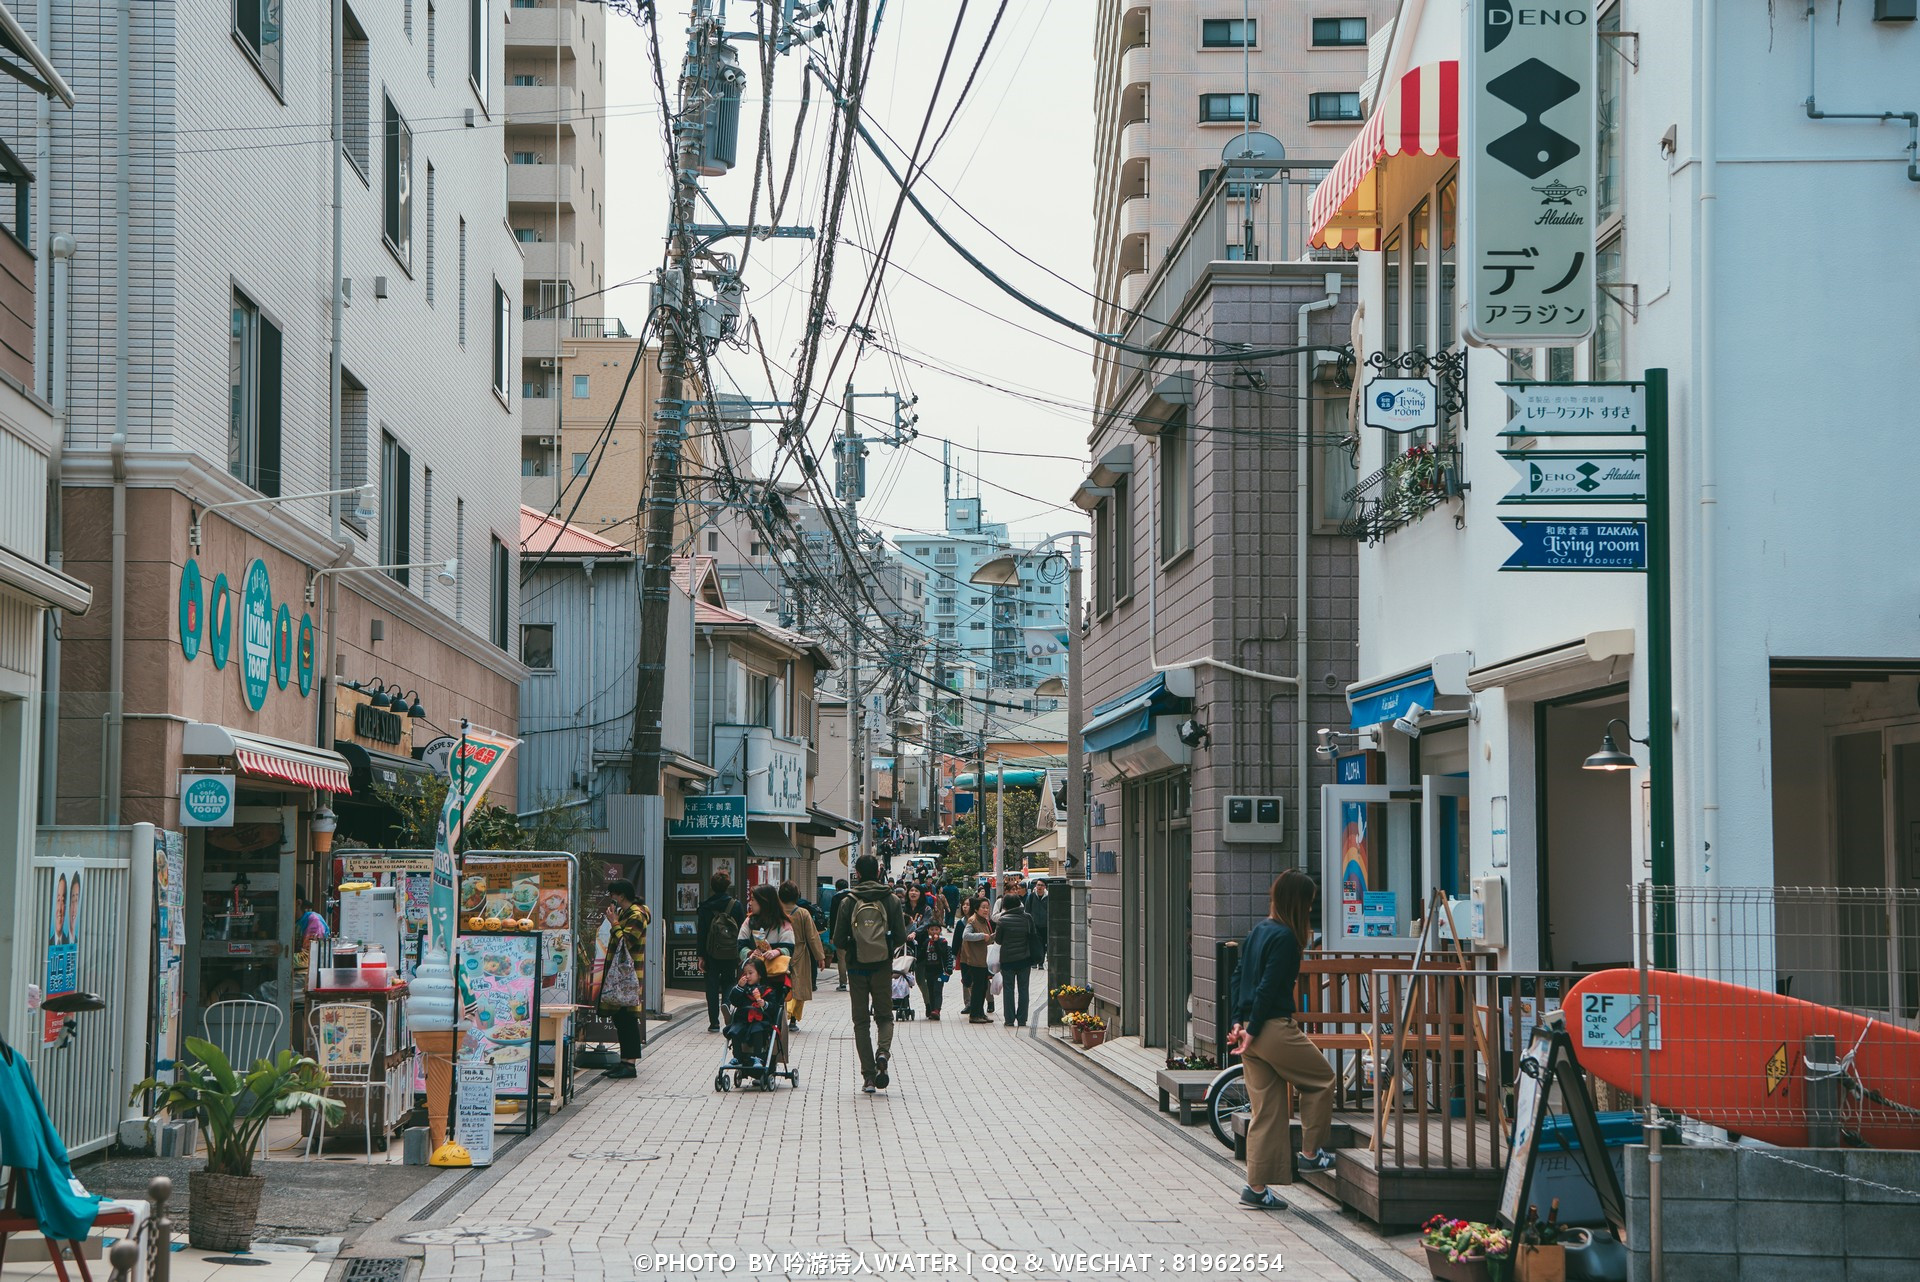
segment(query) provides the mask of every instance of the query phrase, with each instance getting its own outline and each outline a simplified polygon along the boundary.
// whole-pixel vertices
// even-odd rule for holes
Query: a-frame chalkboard
[[[1627,1239],[1623,1193],[1600,1134],[1598,1123],[1567,1036],[1562,1027],[1542,1025],[1534,1027],[1531,1042],[1518,1067],[1513,1139],[1499,1206],[1499,1218],[1516,1231],[1524,1220],[1531,1195],[1537,1137],[1548,1116],[1553,1086],[1558,1085],[1562,1105],[1571,1119],[1578,1156],[1598,1196],[1601,1208],[1619,1241]]]

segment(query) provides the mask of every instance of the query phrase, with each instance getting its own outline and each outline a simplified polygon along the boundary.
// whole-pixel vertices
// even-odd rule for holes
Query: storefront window
[[[1600,225],[1621,212],[1621,117],[1625,61],[1618,46],[1617,34],[1621,30],[1619,6],[1615,6],[1597,20],[1596,28],[1603,36],[1597,41],[1596,110],[1596,224]],[[1616,33],[1616,38],[1606,38],[1608,32]]]
[[[1431,201],[1423,200],[1415,208],[1410,219],[1408,233],[1411,242],[1409,319],[1410,349],[1418,351],[1426,351],[1430,287],[1429,272],[1432,249],[1430,242]]]
[[[1457,203],[1457,178],[1450,175],[1441,185],[1438,195],[1439,279],[1439,345],[1442,350],[1451,348],[1457,337],[1455,278]]]
[[[1626,310],[1619,297],[1623,292],[1621,239],[1616,237],[1599,248],[1596,256],[1597,310],[1592,352],[1593,378],[1601,381],[1625,379],[1624,333]]]
[[[1400,353],[1400,312],[1402,248],[1400,232],[1397,228],[1385,242],[1384,259],[1385,315],[1384,319],[1385,351],[1390,357]]]

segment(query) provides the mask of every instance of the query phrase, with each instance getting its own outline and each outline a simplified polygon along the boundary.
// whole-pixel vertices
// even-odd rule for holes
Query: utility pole
[[[867,724],[868,710],[860,685],[863,665],[862,624],[856,603],[849,631],[850,682],[854,723],[851,740],[854,747],[853,798],[861,825],[858,856],[873,855],[873,817],[871,813],[870,736]],[[845,387],[843,434],[838,444],[839,462],[837,481],[845,515],[848,544],[847,575],[855,591],[848,598],[850,602],[858,602],[857,584],[852,583],[860,573],[861,549],[858,520],[858,501],[864,490],[864,447],[857,426],[852,380]]]

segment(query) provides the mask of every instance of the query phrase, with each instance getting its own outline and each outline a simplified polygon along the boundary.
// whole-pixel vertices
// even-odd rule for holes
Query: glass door
[[[1417,943],[1411,922],[1424,912],[1424,870],[1417,881],[1413,851],[1389,840],[1394,831],[1409,832],[1417,818],[1414,808],[1423,795],[1419,790],[1387,785],[1326,785],[1322,791],[1322,945],[1334,951],[1410,952]]]
[[[1466,900],[1470,894],[1467,813],[1468,781],[1467,776],[1423,776],[1422,784],[1423,887],[1442,889],[1452,901]],[[1453,910],[1456,925],[1465,936],[1472,936],[1471,924],[1464,919],[1461,907],[1457,903]],[[1447,925],[1444,915],[1439,925],[1444,933]]]

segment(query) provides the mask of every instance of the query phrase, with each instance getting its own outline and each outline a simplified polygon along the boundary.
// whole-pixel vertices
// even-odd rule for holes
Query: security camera
[[[1419,739],[1421,732],[1418,724],[1425,716],[1428,710],[1416,703],[1409,706],[1406,712],[1392,723],[1395,730],[1413,739]]]
[[[1334,756],[1337,750],[1333,740],[1334,732],[1329,728],[1321,728],[1316,732],[1317,744],[1315,751],[1320,755],[1330,758]]]
[[[1178,727],[1178,737],[1181,743],[1189,747],[1199,747],[1207,744],[1210,739],[1210,731],[1205,725],[1190,718],[1181,722]]]

